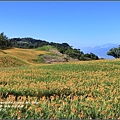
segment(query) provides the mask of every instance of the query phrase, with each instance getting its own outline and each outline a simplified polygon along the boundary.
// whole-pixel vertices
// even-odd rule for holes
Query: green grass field
[[[87,61],[73,62],[53,64],[32,64],[24,66],[4,67],[0,67],[0,119],[7,118],[18,119],[22,118],[39,119],[120,119],[120,59],[116,60],[109,60]]]

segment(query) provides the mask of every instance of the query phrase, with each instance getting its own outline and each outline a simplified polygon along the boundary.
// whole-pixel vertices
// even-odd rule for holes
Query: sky
[[[19,38],[27,37],[31,37],[37,39],[45,40],[49,42],[67,43],[75,48],[77,48],[96,45],[100,45],[110,43],[114,43],[119,44],[120,42],[120,2],[98,2],[96,1],[92,2],[85,1],[87,2],[76,2],[70,1],[66,2],[64,1],[58,2],[52,1],[48,2],[48,1],[43,2],[39,1],[36,2],[32,1],[25,2],[21,1],[12,2],[14,1],[8,2],[0,2],[0,32],[4,32],[4,34],[9,38],[21,37]]]

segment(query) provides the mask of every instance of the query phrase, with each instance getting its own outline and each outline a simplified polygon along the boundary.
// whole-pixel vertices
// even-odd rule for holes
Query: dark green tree
[[[120,58],[120,46],[119,44],[118,48],[112,48],[108,51],[110,52],[107,52],[107,55],[113,56],[115,58]]]
[[[98,56],[93,53],[90,53],[90,58],[93,60],[98,60],[100,58]]]
[[[8,41],[8,37],[5,36],[3,32],[0,34],[0,48],[3,49],[10,47],[11,47],[11,44],[9,40]]]

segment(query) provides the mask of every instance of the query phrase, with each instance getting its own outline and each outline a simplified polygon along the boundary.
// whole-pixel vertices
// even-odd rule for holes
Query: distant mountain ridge
[[[82,47],[81,49],[84,53],[88,53],[92,52],[98,56],[99,58],[112,59],[113,59],[113,57],[108,55],[107,54],[107,53],[111,48],[118,47],[119,44],[109,43],[107,44],[105,44],[96,46]]]

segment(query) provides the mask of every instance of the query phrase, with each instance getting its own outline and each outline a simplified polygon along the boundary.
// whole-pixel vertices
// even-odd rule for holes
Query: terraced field
[[[16,54],[14,50],[14,55],[21,56],[21,60],[25,62],[26,65],[22,64],[21,66],[14,67],[10,67],[8,63],[7,64],[9,67],[0,67],[0,119],[7,118],[13,118],[18,119],[22,118],[41,119],[95,119],[99,118],[104,119],[120,119],[120,60],[109,60],[87,61],[73,62],[54,64],[29,64],[32,57],[30,57],[24,54]],[[38,53],[33,54],[31,50],[31,55],[34,55]],[[7,55],[4,53],[0,53],[0,54]],[[10,51],[3,51],[7,53]]]

